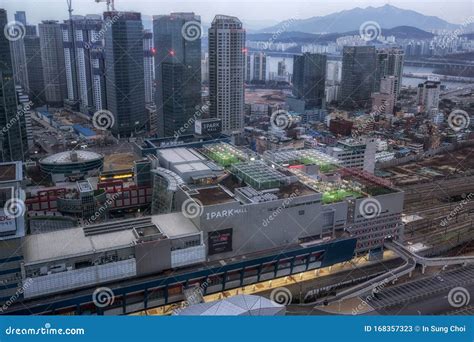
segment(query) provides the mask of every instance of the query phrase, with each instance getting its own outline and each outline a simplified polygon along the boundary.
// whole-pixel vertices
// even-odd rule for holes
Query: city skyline
[[[379,7],[389,4],[402,9],[412,10],[427,15],[435,16],[454,24],[461,25],[468,20],[473,9],[471,0],[459,0],[451,2],[438,1],[436,6],[429,0],[418,1],[414,3],[406,0],[392,1],[381,0],[347,1],[340,1],[328,3],[303,0],[292,1],[290,7],[286,1],[279,1],[263,0],[256,2],[249,0],[239,1],[237,5],[234,0],[218,1],[201,1],[197,2],[185,1],[170,1],[160,2],[159,6],[153,0],[146,0],[138,3],[130,0],[118,0],[115,6],[117,10],[142,12],[144,18],[151,19],[152,15],[167,14],[173,12],[194,12],[202,17],[203,24],[209,25],[216,14],[222,14],[240,17],[245,26],[251,29],[260,29],[274,25],[284,20],[297,19],[307,19],[313,17],[322,16],[356,8]],[[66,0],[49,0],[43,1],[54,7],[37,8],[35,0],[23,0],[19,8],[6,0],[1,0],[0,7],[6,8],[9,13],[20,10],[32,13],[29,15],[31,23],[36,24],[43,20],[54,18],[65,21],[68,17]],[[75,0],[73,3],[74,15],[100,14],[106,10],[106,3],[96,3],[92,0]],[[265,19],[255,13],[266,12]],[[13,13],[8,20],[13,20]]]

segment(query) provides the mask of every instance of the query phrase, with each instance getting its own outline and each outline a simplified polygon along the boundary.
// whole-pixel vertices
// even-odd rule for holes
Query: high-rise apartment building
[[[391,48],[378,49],[376,52],[376,73],[374,87],[374,91],[377,92],[380,90],[380,81],[386,76],[394,76],[396,84],[395,100],[398,96],[400,91],[402,81],[404,56],[405,55],[404,50],[400,48],[393,47]]]
[[[389,116],[393,115],[394,108],[396,100],[397,89],[398,79],[396,76],[384,76],[380,81],[379,92],[372,93],[372,109],[373,113]]]
[[[66,72],[67,92],[66,106],[72,109],[81,111],[82,113],[91,114],[98,110],[95,105],[94,96],[94,77],[91,54],[93,49],[102,47],[102,38],[99,36],[102,28],[102,18],[98,15],[88,15],[86,16],[73,16],[61,25],[62,31]]]
[[[56,107],[62,107],[67,94],[66,75],[61,27],[58,21],[48,20],[39,24],[40,45],[44,82],[45,85],[44,90],[45,100],[47,104]]]
[[[243,28],[242,23],[238,18],[224,15],[217,15],[214,19],[209,30],[209,83],[210,113],[211,117],[216,117],[222,120],[222,130],[229,133],[239,131],[243,128],[244,122],[244,85],[245,63],[245,41],[246,33]]]
[[[261,52],[258,53],[246,54],[245,73],[245,82],[258,81],[266,81],[267,63],[267,58],[265,53]]]
[[[105,56],[104,49],[101,45],[96,47],[92,47],[90,52],[90,56],[92,72],[93,96],[94,109],[98,110],[107,109],[107,104],[106,79],[105,74],[106,67],[105,66]]]
[[[439,106],[440,90],[440,81],[437,79],[428,79],[426,82],[418,84],[417,97],[417,104],[419,107],[419,112],[427,113],[433,111],[437,111]]]
[[[326,55],[306,53],[300,56],[294,55],[293,76],[293,95],[298,98],[305,101],[305,109],[323,108],[325,100],[326,63]]]
[[[155,16],[153,21],[155,54],[156,102],[159,125],[158,134],[162,136],[173,136],[177,132],[191,132],[193,125],[188,123],[195,113],[202,113],[198,110],[201,103],[201,30],[200,17],[192,13],[172,13],[168,15]]]
[[[374,88],[376,59],[375,47],[371,46],[344,46],[343,51],[341,90],[341,106],[348,108],[366,108],[370,104],[371,96]]]
[[[145,130],[148,123],[145,106],[144,68],[143,57],[143,27],[140,13],[134,12],[122,12],[110,11],[104,13],[104,21],[108,21],[112,24],[105,31],[105,49],[107,108],[114,116],[115,120],[112,130],[115,135],[126,136],[135,135]]]

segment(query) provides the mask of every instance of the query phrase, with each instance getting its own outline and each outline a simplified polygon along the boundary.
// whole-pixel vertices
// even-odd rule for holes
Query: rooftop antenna
[[[110,11],[110,9],[113,11],[115,11],[114,2],[114,0],[95,0],[96,3],[105,2],[106,2],[107,7],[107,11]]]

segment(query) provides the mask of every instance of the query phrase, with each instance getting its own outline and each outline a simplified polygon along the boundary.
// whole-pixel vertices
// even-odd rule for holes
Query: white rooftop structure
[[[174,315],[191,316],[278,316],[285,315],[286,310],[285,306],[276,303],[266,298],[253,295],[238,295],[221,300],[193,305],[175,312]]]
[[[46,157],[41,160],[40,163],[45,164],[63,164],[82,163],[80,162],[99,160],[103,159],[103,155],[92,151],[79,150],[75,151],[70,151],[60,152]]]

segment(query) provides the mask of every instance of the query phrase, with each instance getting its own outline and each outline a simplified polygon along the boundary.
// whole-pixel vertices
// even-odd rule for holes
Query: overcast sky
[[[468,0],[397,0],[393,1],[375,0],[368,1],[350,0],[243,0],[236,1],[228,0],[201,1],[197,0],[115,0],[117,10],[125,11],[130,10],[138,11],[145,15],[167,14],[171,12],[186,11],[193,11],[201,16],[203,22],[210,22],[215,14],[226,14],[236,16],[253,27],[256,22],[261,22],[259,26],[275,23],[285,19],[294,18],[302,19],[314,16],[320,16],[357,7],[364,8],[368,6],[378,7],[388,3],[399,8],[414,10],[423,14],[436,16],[453,23],[460,24],[466,21],[469,17],[474,18],[474,0]],[[9,19],[13,21],[13,12],[20,10],[26,11],[28,22],[37,24],[40,20],[51,19],[66,20],[67,14],[66,0],[0,0],[0,8],[6,8],[9,14]],[[73,0],[74,14],[91,14],[103,12],[106,8],[105,3],[97,3],[93,0]]]

